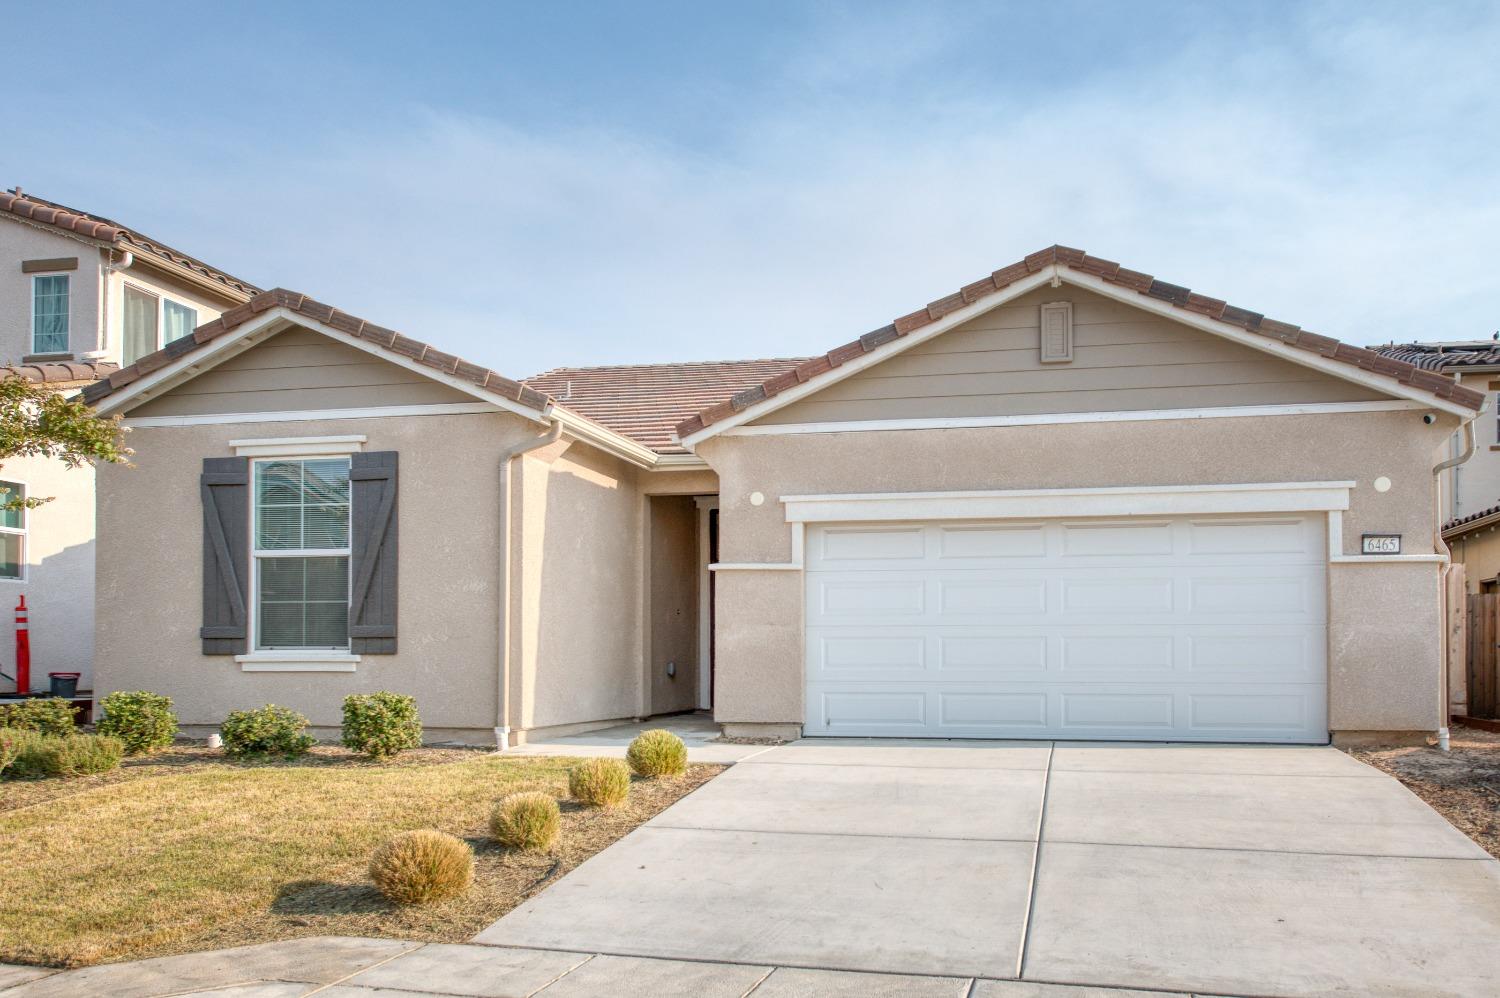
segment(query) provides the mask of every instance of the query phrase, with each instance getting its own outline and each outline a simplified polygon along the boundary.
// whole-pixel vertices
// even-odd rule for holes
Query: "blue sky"
[[[1040,247],[1060,241],[1351,342],[1488,337],[1500,319],[1500,4],[1055,3],[989,4],[639,3],[333,4],[11,3],[6,11],[37,43],[9,46],[0,73],[12,123],[0,145],[0,182],[121,220],[256,283],[290,287],[519,377],[556,365],[802,355],[830,348]]]

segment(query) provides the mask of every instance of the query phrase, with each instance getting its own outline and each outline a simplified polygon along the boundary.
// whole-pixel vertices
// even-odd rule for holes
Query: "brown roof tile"
[[[456,377],[540,411],[549,400],[547,395],[487,369],[433,349],[426,344],[374,326],[297,292],[274,288],[228,311],[217,319],[197,328],[192,337],[184,337],[127,367],[119,369],[84,389],[83,398],[93,405],[152,370],[165,366],[164,358],[174,360],[219,336],[229,332],[270,308],[278,306],[341,330],[360,328],[363,336],[383,345],[385,349],[407,356],[436,371]]]
[[[69,388],[89,384],[107,377],[119,368],[117,364],[105,361],[93,361],[71,362],[46,362],[6,366],[0,369],[0,377],[17,377],[34,383],[60,388]]]
[[[1335,340],[1192,291],[1069,247],[1053,246],[1028,255],[1023,260],[992,272],[989,282],[997,292],[1020,279],[1054,264],[1092,275],[1182,308],[1356,367],[1386,375],[1476,411],[1484,402],[1484,394],[1458,385],[1452,378],[1423,371],[1409,362],[1409,356],[1393,351],[1385,354],[1393,363],[1376,363],[1370,352]],[[984,299],[985,278],[898,319],[889,327],[895,334],[872,340],[874,333],[838,347],[797,367],[800,382],[816,378],[860,355],[925,326],[960,307]],[[684,438],[734,414],[739,409],[717,404],[682,420],[675,429]],[[766,397],[773,397],[792,386],[783,378],[762,383]],[[1410,355],[1414,345],[1399,349]]]
[[[220,285],[233,297],[253,296],[261,290],[255,286],[174,249],[138,231],[111,220],[39,198],[16,188],[8,191],[0,191],[0,212],[58,228],[95,240],[172,263]]]
[[[659,453],[684,453],[673,437],[673,427],[706,407],[717,404],[726,414],[735,410],[735,399],[743,407],[745,391],[774,394],[798,383],[797,374],[802,358],[739,361],[559,368],[525,379],[525,384],[552,397],[570,409]],[[824,360],[818,371],[828,369]]]
[[[1387,358],[1432,371],[1454,371],[1469,368],[1500,367],[1500,343],[1493,340],[1446,343],[1424,343],[1388,344],[1370,349]]]

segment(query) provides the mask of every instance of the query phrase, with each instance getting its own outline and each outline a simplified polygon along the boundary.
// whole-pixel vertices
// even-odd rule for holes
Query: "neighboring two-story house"
[[[0,192],[0,363],[5,373],[70,392],[161,348],[254,295],[258,289],[121,224],[45,200],[18,189]],[[30,611],[33,689],[46,689],[48,671],[82,672],[82,687],[90,685],[94,642],[94,469],[69,469],[53,459],[13,458],[0,464],[0,494],[50,498],[54,501],[32,510],[0,511],[0,674],[15,677],[14,608],[24,594]],[[0,679],[0,693],[14,690],[13,680]]]

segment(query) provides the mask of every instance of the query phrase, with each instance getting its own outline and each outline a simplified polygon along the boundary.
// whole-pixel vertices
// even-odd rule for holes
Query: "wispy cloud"
[[[541,129],[429,104],[397,107],[329,133],[236,132],[167,164],[122,141],[118,171],[156,186],[164,236],[257,280],[291,286],[519,375],[557,364],[798,354],[826,348],[1045,244],[1066,242],[1354,342],[1486,335],[1500,324],[1500,207],[1494,149],[1500,148],[1500,21],[1478,6],[1435,16],[1387,11],[1354,19],[1335,9],[1289,10],[1277,24],[1226,48],[1220,38],[1189,40],[1168,55],[1065,78],[1032,69],[1018,82],[979,82],[972,71],[976,32],[990,31],[994,59],[1020,58],[1016,46],[1068,46],[1068,34],[1015,38],[999,23],[911,15],[874,24],[833,17],[820,35],[769,63],[774,80],[753,103],[728,110],[710,149],[667,140],[635,127]]]

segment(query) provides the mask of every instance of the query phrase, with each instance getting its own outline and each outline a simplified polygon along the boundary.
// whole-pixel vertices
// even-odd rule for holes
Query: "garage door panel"
[[[1049,726],[1049,707],[1047,693],[1039,690],[1006,692],[960,689],[935,693],[938,727],[943,732],[971,735],[984,731],[995,737],[1013,737],[1015,732],[1028,729],[1042,734]]]
[[[935,665],[939,675],[934,678],[960,680],[1022,678],[1044,678],[1049,666],[1048,637],[1039,633],[1028,635],[1002,634],[945,634],[935,638],[936,650]]]
[[[938,561],[965,562],[981,559],[1036,559],[1047,555],[1047,540],[1043,524],[1010,526],[950,526],[936,528],[937,544],[935,554]]]
[[[831,527],[820,532],[820,542],[816,545],[818,562],[832,567],[842,564],[864,564],[893,561],[900,562],[920,561],[926,559],[927,532],[920,526],[901,527]]]
[[[1172,555],[1174,547],[1173,525],[1170,521],[1152,522],[1141,521],[1068,524],[1061,527],[1061,555],[1065,558],[1088,557],[1133,558],[1155,555]]]
[[[875,579],[855,576],[820,578],[813,581],[810,588],[816,598],[815,608],[819,617],[831,620],[843,618],[857,621],[872,617],[890,620],[894,617],[920,617],[926,610],[926,583],[922,578],[898,577]]]
[[[811,527],[808,536],[807,615],[808,734],[923,734],[948,737],[1056,737],[1290,741],[1326,741],[1326,523],[1319,517],[1272,516],[993,524],[900,525],[894,529]]]
[[[939,577],[934,580],[936,592],[936,607],[939,614],[950,617],[967,615],[1024,614],[1034,615],[1044,613],[1047,606],[1046,579],[1041,577],[1016,579],[957,577]]]
[[[1187,526],[1187,555],[1199,557],[1211,557],[1229,554],[1253,557],[1264,562],[1279,555],[1316,555],[1323,539],[1316,534],[1317,525],[1305,519],[1191,520]]]

